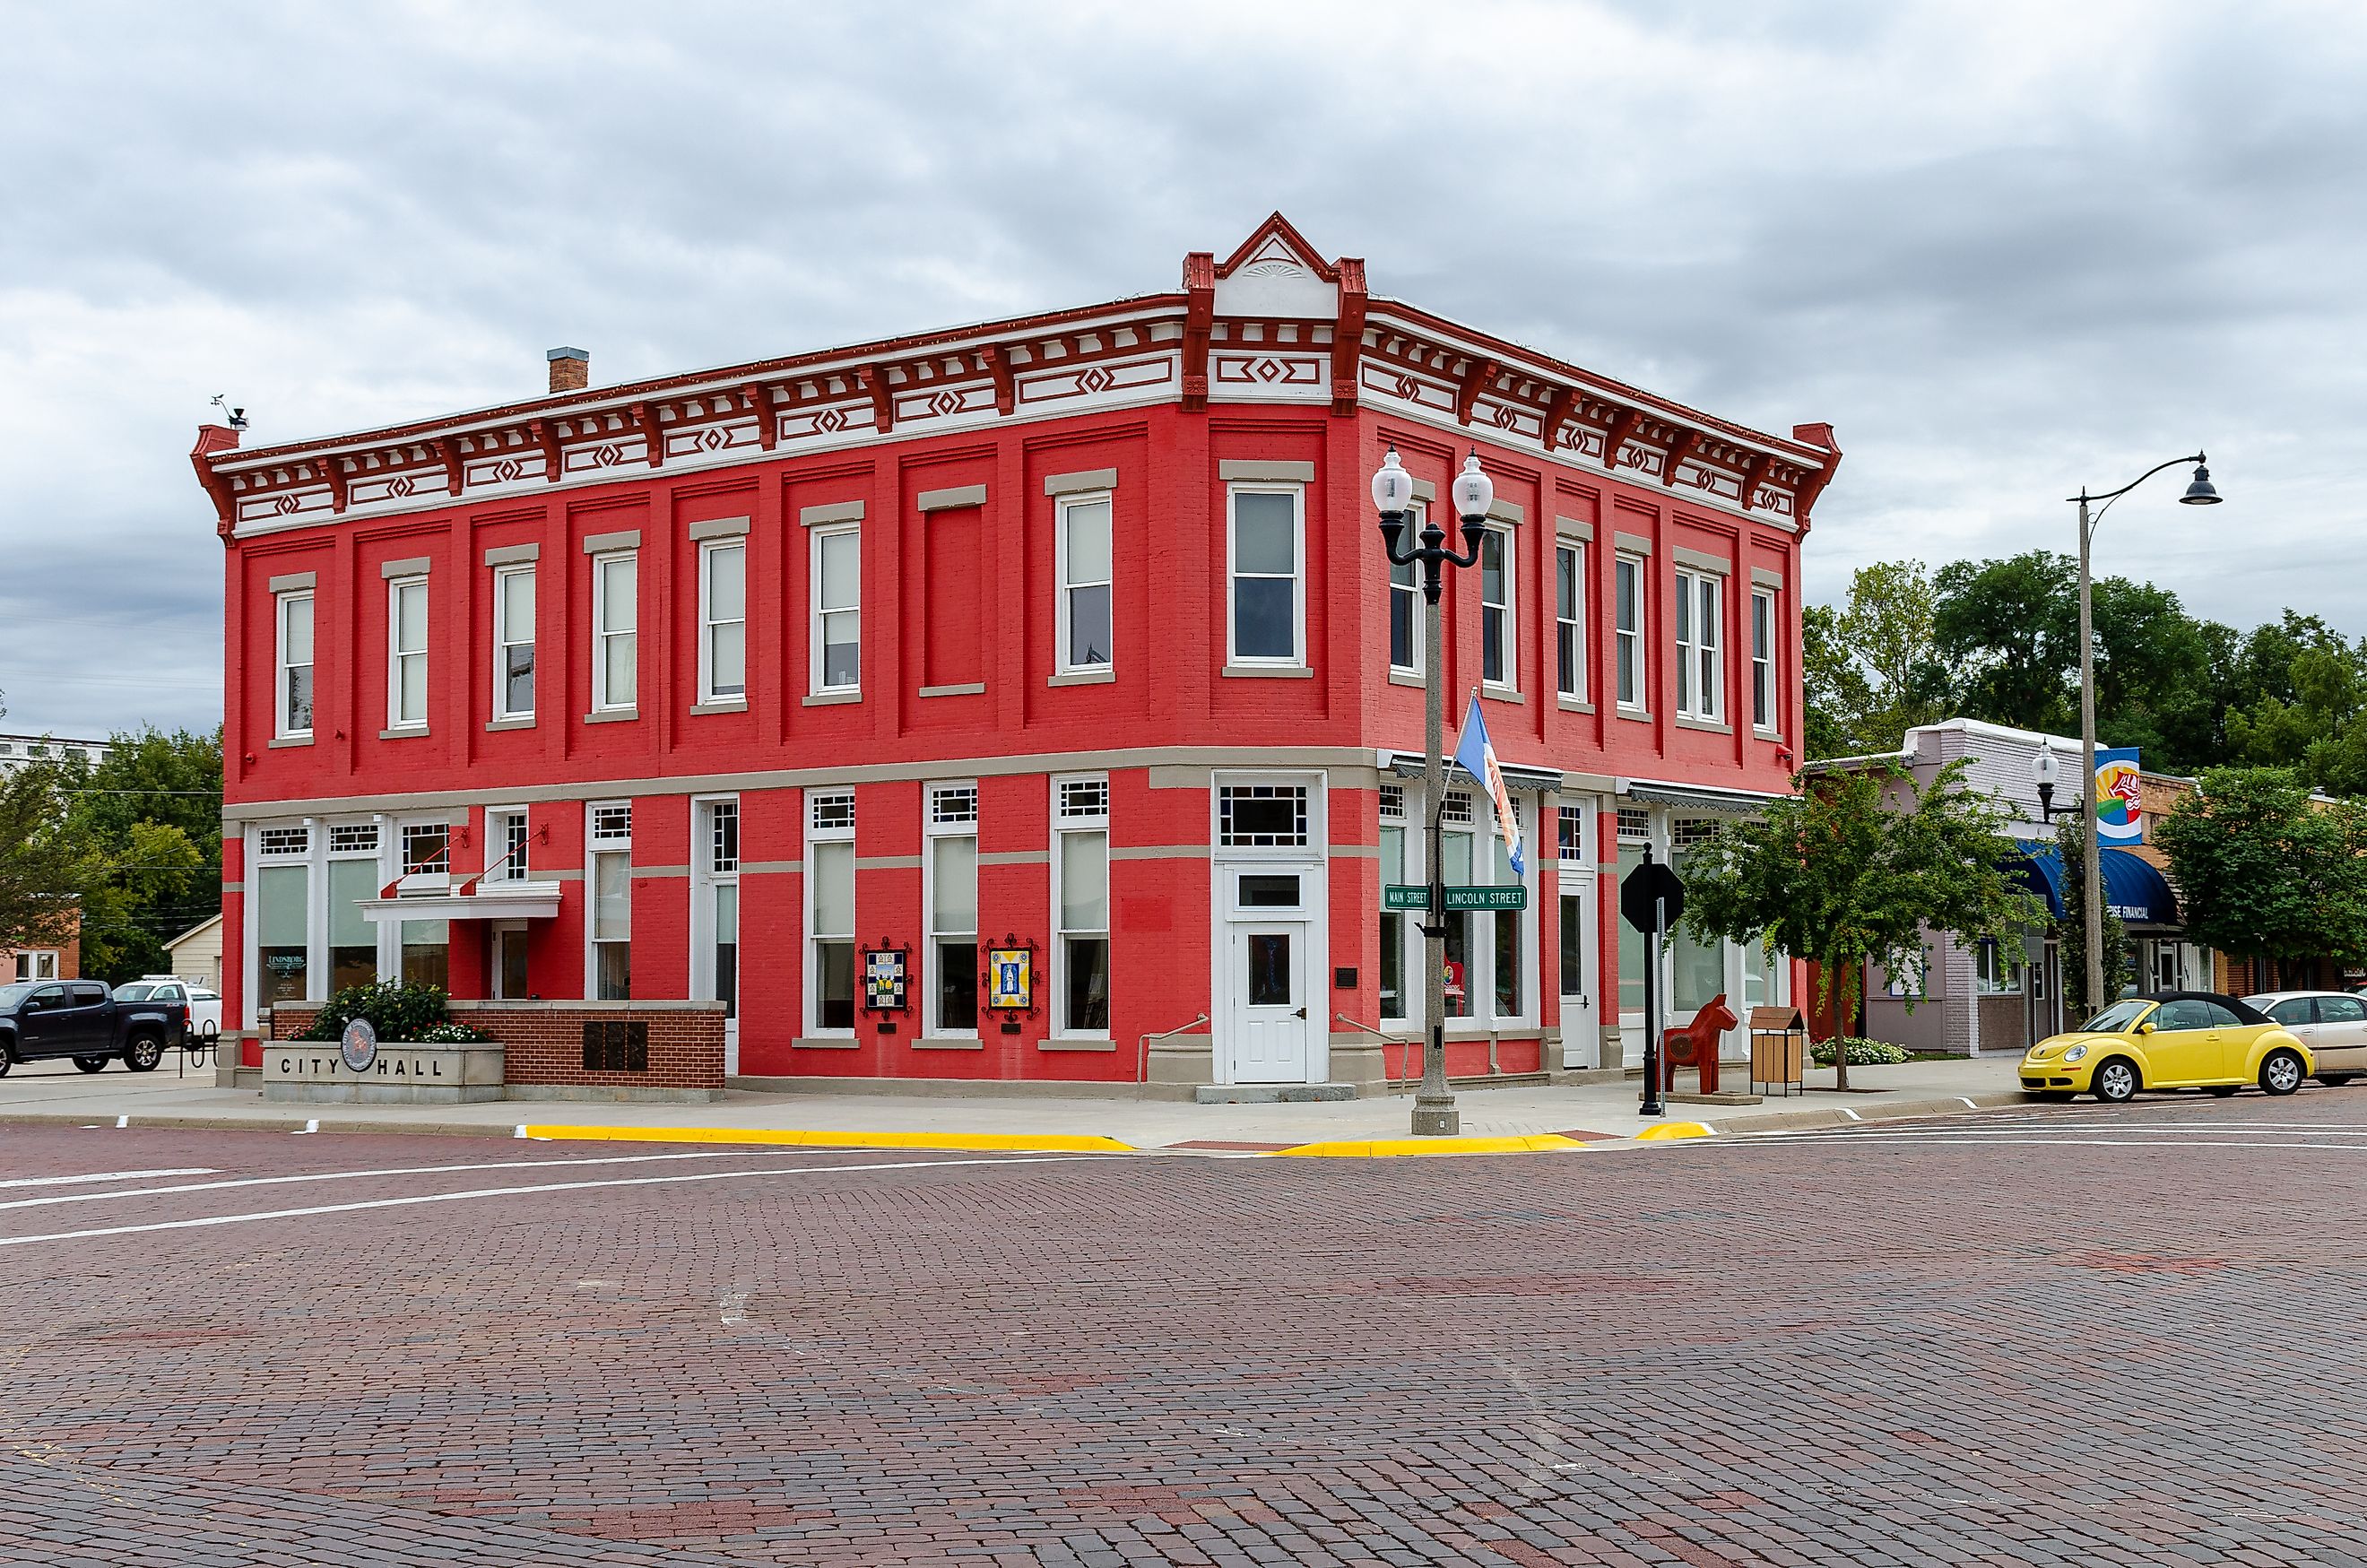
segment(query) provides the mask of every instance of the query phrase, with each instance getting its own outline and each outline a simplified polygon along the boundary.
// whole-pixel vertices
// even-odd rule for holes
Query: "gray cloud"
[[[2232,504],[2204,513],[2176,508],[2167,477],[2115,512],[2100,538],[2101,567],[2161,581],[2199,613],[2246,625],[2290,604],[2367,633],[2354,591],[2367,391],[2361,376],[2367,17],[2340,6],[1746,5],[634,6],[577,4],[0,7],[0,727],[95,731],[142,721],[210,726],[218,713],[220,549],[184,457],[211,394],[230,390],[276,440],[531,392],[550,343],[588,345],[603,381],[1172,286],[1184,250],[1226,247],[1278,206],[1325,248],[1368,257],[1376,288],[1767,429],[1829,419],[1850,454],[1809,545],[1811,592],[1830,595],[1863,560],[2069,547],[2071,491],[2118,485],[2161,458],[2207,445]]]

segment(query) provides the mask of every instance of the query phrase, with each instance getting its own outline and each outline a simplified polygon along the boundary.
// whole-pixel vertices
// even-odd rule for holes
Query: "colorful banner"
[[[2098,844],[2124,846],[2143,843],[2139,778],[2138,749],[2099,750],[2096,753],[2095,790]]]

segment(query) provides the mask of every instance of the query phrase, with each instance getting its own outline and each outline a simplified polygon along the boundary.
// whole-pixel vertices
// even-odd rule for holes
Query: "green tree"
[[[1808,709],[1807,755],[1812,759],[1897,749],[1908,728],[1946,716],[1949,696],[1936,656],[1933,632],[1936,600],[1931,578],[1920,561],[1875,562],[1854,572],[1845,604],[1804,611],[1804,674]]]
[[[2124,923],[2106,906],[2101,913],[2102,964],[2108,993],[2104,998],[2087,997],[2084,904],[2086,899],[2085,832],[2076,815],[2064,820],[2057,829],[2057,848],[2064,872],[2064,918],[2059,923],[2059,958],[2066,1011],[2073,1024],[2092,1017],[2118,995],[2121,978],[2128,973],[2129,949]]]
[[[36,762],[0,773],[0,948],[57,946],[72,935],[76,915],[76,901],[87,870],[85,856],[64,831],[61,771],[52,765]]]
[[[1772,802],[1762,817],[1730,827],[1687,857],[1685,923],[1701,938],[1763,942],[1770,949],[1818,960],[1836,1017],[1850,1018],[1869,961],[1897,971],[1923,964],[1927,933],[1949,932],[1965,942],[2019,940],[2022,927],[2044,919],[2043,909],[2008,873],[2016,846],[2003,830],[2012,813],[1994,797],[1965,788],[1965,762],[1947,764],[1920,790],[1900,767],[1871,768],[1806,779],[1803,794]],[[1847,1089],[1846,1058],[1837,1062],[1838,1084]]]
[[[2190,938],[2223,951],[2273,965],[2280,980],[2287,964],[2324,955],[2350,962],[2367,960],[2367,812],[2353,804],[2313,802],[2308,786],[2291,769],[2220,767],[2204,773],[2200,791],[2181,801],[2160,825],[2156,837],[2172,863]]]
[[[2033,551],[2002,560],[1951,562],[1936,575],[1935,641],[1941,657],[1958,673],[1964,714],[1999,724],[2059,733],[2078,727],[2078,626],[2076,561],[2047,551]]]
[[[220,733],[164,732],[148,728],[112,736],[107,760],[95,765],[76,756],[65,764],[66,833],[85,853],[83,973],[114,983],[167,966],[163,943],[220,908],[221,764]]]

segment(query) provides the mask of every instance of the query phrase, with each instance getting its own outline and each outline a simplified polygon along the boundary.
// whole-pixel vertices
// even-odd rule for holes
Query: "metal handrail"
[[[1213,1024],[1208,1015],[1203,1011],[1191,1021],[1168,1031],[1141,1036],[1138,1048],[1138,1088],[1147,1085],[1148,1053],[1150,1045],[1153,1041],[1173,1037],[1187,1032],[1199,1024]]]
[[[1392,1092],[1399,1092],[1414,1082],[1410,1076],[1410,1055],[1414,1040],[1411,1036],[1393,1037],[1382,1030],[1367,1025],[1344,1014],[1334,1012],[1334,1020],[1378,1038],[1386,1044],[1393,1043],[1400,1045],[1399,1074],[1389,1081]]]

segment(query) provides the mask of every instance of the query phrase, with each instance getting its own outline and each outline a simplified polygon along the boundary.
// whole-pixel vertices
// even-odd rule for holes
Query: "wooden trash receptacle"
[[[1806,1056],[1806,1032],[1801,1011],[1790,1006],[1763,1006],[1750,1009],[1750,1089],[1755,1092],[1788,1096],[1803,1089]]]

